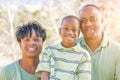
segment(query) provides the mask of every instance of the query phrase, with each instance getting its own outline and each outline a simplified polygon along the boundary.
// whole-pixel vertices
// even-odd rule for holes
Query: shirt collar
[[[76,51],[79,46],[80,48],[80,44],[76,43],[76,45],[72,47],[68,48],[64,47],[60,42],[56,47],[57,49],[64,50],[69,50]]]
[[[108,39],[105,34],[104,36],[103,34],[103,38],[101,43],[99,47],[104,48],[108,45]],[[85,43],[85,38],[83,36],[80,41],[82,47],[83,46],[87,46],[86,41]]]

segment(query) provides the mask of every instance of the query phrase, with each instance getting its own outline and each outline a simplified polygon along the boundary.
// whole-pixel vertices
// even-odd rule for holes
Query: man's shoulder
[[[115,48],[113,49],[117,48],[115,49],[120,49],[120,42],[113,40],[109,40],[109,46]]]
[[[109,44],[112,46],[120,47],[120,42],[113,40],[109,40]]]

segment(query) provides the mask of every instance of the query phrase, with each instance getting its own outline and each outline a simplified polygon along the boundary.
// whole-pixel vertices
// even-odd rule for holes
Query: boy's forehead
[[[77,16],[70,15],[65,17],[62,19],[61,26],[63,23],[63,22],[67,21],[71,21],[78,20],[79,22],[79,18],[75,17]]]
[[[69,18],[67,18],[63,20],[63,23],[73,23],[78,22],[80,21],[75,18],[71,17]]]

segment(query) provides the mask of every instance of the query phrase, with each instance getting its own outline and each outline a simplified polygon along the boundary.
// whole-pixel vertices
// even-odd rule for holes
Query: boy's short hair
[[[69,18],[73,18],[79,21],[80,21],[79,18],[73,15],[67,15],[69,16],[65,16],[62,20],[61,25],[62,25],[65,19]]]
[[[30,36],[31,38],[32,34],[32,30],[34,30],[37,36],[42,38],[43,41],[45,41],[46,37],[46,32],[44,28],[37,22],[30,22],[26,24],[21,25],[23,26],[18,26],[16,33],[16,38],[18,42],[21,42],[21,39],[26,38],[24,37]]]

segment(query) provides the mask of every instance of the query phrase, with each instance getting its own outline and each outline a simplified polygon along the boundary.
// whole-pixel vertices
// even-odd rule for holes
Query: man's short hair
[[[90,6],[95,8],[101,13],[102,13],[101,8],[94,4],[87,4],[83,6],[79,11],[80,14],[81,10],[82,10],[86,7]]]

